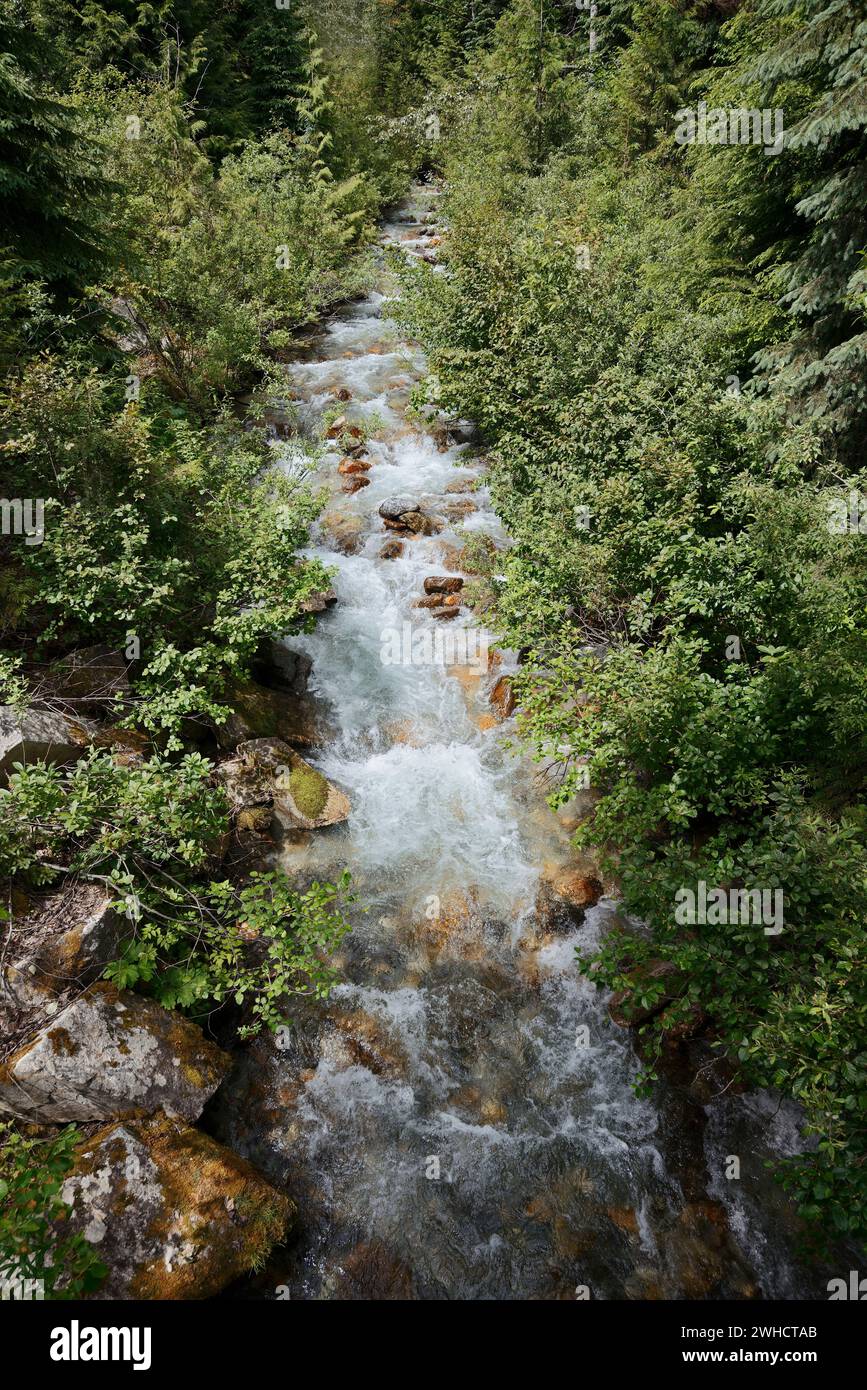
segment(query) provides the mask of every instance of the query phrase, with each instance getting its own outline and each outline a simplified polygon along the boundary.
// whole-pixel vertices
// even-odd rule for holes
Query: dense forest
[[[330,0],[314,5],[212,0],[0,0],[0,361],[2,404],[0,639],[5,784],[0,791],[1,926],[10,930],[40,894],[99,880],[125,908],[127,933],[101,977],[196,1022],[228,1010],[243,1040],[281,1027],[291,996],[325,998],[341,974],[332,961],[349,927],[350,875],[304,884],[270,863],[221,865],[216,849],[235,815],[214,769],[225,734],[248,708],[269,639],[314,631],[333,577],[308,543],[325,503],[315,475],[319,446],[291,428],[295,466],[273,466],[271,402],[286,394],[284,365],[322,316],[370,289],[378,222],[418,178],[443,187],[438,265],[391,256],[401,292],[396,319],[428,355],[412,408],[474,421],[508,548],[477,558],[478,615],[518,657],[515,747],[557,774],[547,785],[554,810],[590,790],[573,842],[616,887],[623,925],[574,959],[574,972],[621,996],[641,1058],[638,1094],[652,1094],[672,1044],[700,1035],[725,1062],[733,1088],[766,1088],[801,1107],[808,1147],[774,1165],[816,1251],[867,1237],[867,847],[864,804],[867,545],[867,8],[858,0]],[[0,1158],[0,1252],[65,1298],[100,1286],[101,1259],[81,1235],[64,1233],[61,1189],[81,1137],[75,1128],[32,1125],[5,1121]],[[74,762],[19,754],[35,716],[100,727]],[[757,890],[783,905],[770,930],[744,914],[674,909],[697,884],[723,899]],[[95,694],[69,679],[83,650],[105,683],[119,653],[123,678]],[[319,775],[301,765],[292,795],[314,817],[321,811]],[[23,1039],[10,1023],[6,1059]]]

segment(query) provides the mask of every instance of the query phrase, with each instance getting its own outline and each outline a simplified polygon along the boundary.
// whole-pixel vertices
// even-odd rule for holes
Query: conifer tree
[[[0,7],[0,242],[6,289],[28,277],[44,281],[64,297],[74,292],[87,278],[99,258],[98,205],[103,182],[98,165],[98,153],[79,132],[76,111],[43,87],[37,44],[22,8],[12,0],[2,0]]]
[[[785,82],[806,83],[811,95],[806,111],[786,133],[786,149],[801,152],[801,179],[794,250],[787,249],[774,281],[793,326],[789,338],[758,353],[757,360],[773,390],[789,399],[794,417],[820,417],[841,435],[841,447],[850,458],[860,454],[867,432],[867,335],[864,310],[867,281],[864,254],[867,244],[867,11],[863,0],[761,0],[758,13],[791,21],[781,37],[758,58],[753,67],[770,105]]]

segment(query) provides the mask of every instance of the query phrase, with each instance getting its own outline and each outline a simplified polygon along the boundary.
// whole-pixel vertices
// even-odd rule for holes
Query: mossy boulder
[[[160,1115],[147,1120],[114,1123],[83,1142],[61,1194],[69,1213],[60,1225],[64,1234],[80,1233],[95,1247],[109,1274],[92,1299],[197,1300],[210,1298],[246,1272],[260,1266],[275,1243],[283,1239],[295,1213],[294,1203],[267,1183],[246,1161],[199,1131]]]
[[[237,752],[257,774],[268,778],[273,790],[273,811],[284,825],[309,829],[323,828],[347,819],[351,810],[350,802],[344,793],[310,765],[282,740],[265,738],[247,741],[239,745]]]
[[[321,815],[327,803],[329,789],[327,780],[315,769],[306,764],[294,768],[289,776],[288,788],[295,804],[304,816],[310,819],[314,819]]]

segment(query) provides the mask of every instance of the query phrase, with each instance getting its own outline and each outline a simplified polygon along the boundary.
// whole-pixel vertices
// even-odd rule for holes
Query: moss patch
[[[298,765],[292,770],[289,780],[289,792],[299,811],[308,819],[315,819],[323,812],[328,800],[328,783],[321,773],[306,765]]]

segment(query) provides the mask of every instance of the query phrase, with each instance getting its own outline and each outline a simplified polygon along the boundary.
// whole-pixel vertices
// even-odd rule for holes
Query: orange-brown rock
[[[506,719],[513,713],[516,707],[516,703],[513,691],[511,678],[507,676],[501,676],[496,682],[490,694],[490,702],[501,719]]]

